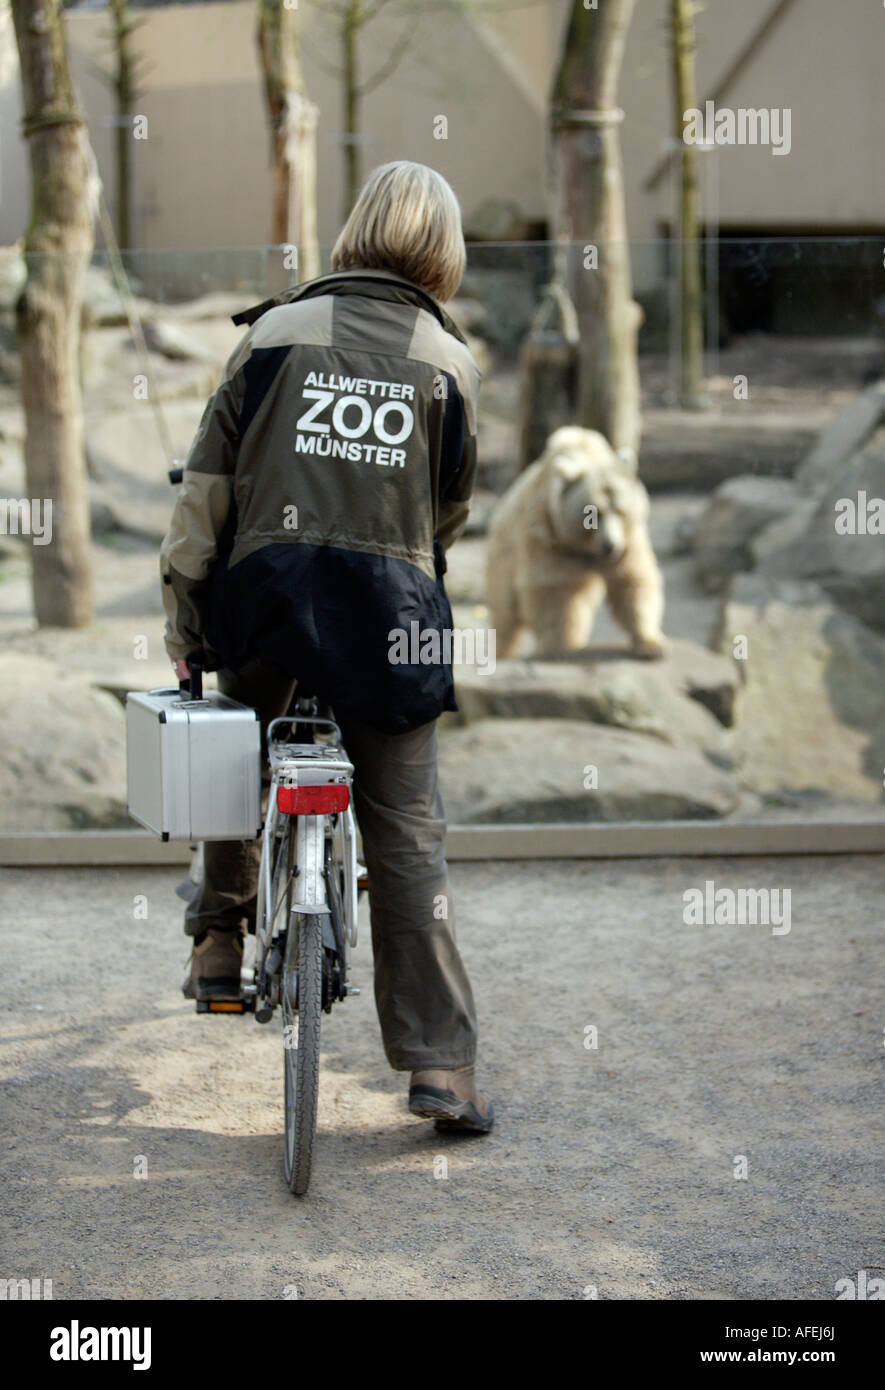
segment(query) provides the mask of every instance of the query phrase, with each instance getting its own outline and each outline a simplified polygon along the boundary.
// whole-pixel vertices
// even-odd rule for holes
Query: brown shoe
[[[184,997],[199,1000],[235,1001],[241,999],[241,970],[243,955],[243,933],[209,929],[202,938],[197,938],[194,946],[188,973],[182,985]]]
[[[473,1064],[450,1070],[430,1069],[412,1073],[409,1096],[409,1109],[412,1114],[434,1119],[438,1130],[460,1130],[484,1133],[491,1131],[494,1121],[494,1113],[492,1103],[476,1090]]]

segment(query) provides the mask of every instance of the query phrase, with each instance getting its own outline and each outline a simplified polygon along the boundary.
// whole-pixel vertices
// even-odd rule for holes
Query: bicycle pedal
[[[247,1002],[243,1000],[197,1000],[196,1005],[196,1013],[227,1013],[244,1014],[248,1008]]]

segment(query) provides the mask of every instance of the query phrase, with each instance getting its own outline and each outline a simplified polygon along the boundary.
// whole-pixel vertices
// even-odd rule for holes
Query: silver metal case
[[[133,818],[165,840],[207,841],[255,839],[261,832],[261,754],[260,727],[256,711],[212,690],[196,700],[175,688],[126,694],[128,811]]]

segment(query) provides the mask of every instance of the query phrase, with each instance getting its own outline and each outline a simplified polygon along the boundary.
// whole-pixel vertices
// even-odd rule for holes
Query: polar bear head
[[[636,474],[636,454],[631,450],[615,451],[601,433],[576,427],[562,427],[552,434],[539,461],[546,481],[547,510],[554,539],[563,549],[583,552],[589,561],[605,564],[617,563],[629,546],[632,529],[645,524],[648,512],[648,496]]]

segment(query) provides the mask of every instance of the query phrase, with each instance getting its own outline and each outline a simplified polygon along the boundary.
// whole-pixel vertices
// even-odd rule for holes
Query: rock
[[[667,655],[655,665],[657,670],[676,688],[711,711],[722,725],[729,728],[734,724],[735,704],[740,682],[731,659],[695,642],[667,637]]]
[[[731,661],[694,643],[669,639],[667,656],[656,662],[644,662],[616,649],[592,646],[572,659],[560,662],[509,659],[498,662],[494,671],[486,674],[474,666],[456,666],[456,694],[466,723],[491,717],[550,717],[587,720],[647,733],[678,746],[696,746],[718,757],[728,758],[728,744],[721,727],[731,725],[738,678]]]
[[[627,660],[579,664],[508,660],[500,663],[493,674],[481,674],[474,668],[460,667],[456,672],[456,697],[467,724],[490,718],[551,718],[593,722],[649,735],[676,747],[700,749],[724,765],[731,763],[727,735],[709,711],[673,689],[666,677],[655,669],[656,664]]]
[[[655,494],[649,517],[648,528],[653,550],[659,562],[691,556],[694,550],[695,536],[699,519],[708,504],[708,498],[703,495],[680,492],[666,492]]]
[[[673,819],[710,819],[728,815],[737,805],[739,793],[735,779],[694,750],[674,747],[655,737],[583,721],[547,719],[490,719],[440,735],[440,780],[449,824],[623,821]],[[598,785],[590,790],[584,784],[595,777]]]
[[[842,468],[867,442],[885,418],[885,382],[878,382],[861,393],[844,406],[825,427],[795,475],[797,485],[802,492],[814,493],[831,485]]]
[[[485,308],[486,316],[481,328],[482,335],[493,345],[513,354],[529,331],[537,303],[531,277],[519,269],[477,268],[466,271],[463,282],[465,294],[480,301]]]
[[[8,499],[25,495],[24,439],[5,438],[0,432],[0,497]]]
[[[644,483],[651,491],[680,488],[708,491],[724,479],[747,473],[786,477],[792,476],[812,446],[826,418],[823,408],[816,412],[783,409],[767,414],[743,415],[738,408],[721,412],[703,412],[652,407],[643,412],[643,435],[640,453],[640,472]]]
[[[132,407],[138,399],[135,395],[136,380],[144,370],[143,358],[137,353],[128,326],[96,329],[87,334],[88,350],[85,361],[84,404],[87,420]],[[148,393],[152,399],[164,403],[169,400],[197,397],[205,402],[218,383],[221,368],[237,342],[237,331],[223,320],[207,320],[200,328],[200,339],[212,354],[212,360],[173,360],[159,353],[148,351],[150,378]]]
[[[800,497],[795,507],[785,516],[779,520],[770,522],[748,543],[752,559],[751,568],[765,569],[770,558],[782,550],[795,544],[804,536],[819,505],[817,497]]]
[[[63,667],[65,671],[112,695],[121,703],[125,703],[125,694],[131,690],[144,690],[175,685],[176,681],[162,641],[164,618],[158,603],[159,612],[122,615],[103,613],[101,621],[92,627],[72,629],[18,627],[3,632],[4,649],[33,659],[40,658]],[[206,672],[205,687],[213,688],[215,676]],[[159,596],[160,584],[155,581],[154,590]]]
[[[445,583],[450,602],[483,607],[483,611],[487,613],[484,603],[486,572],[484,537],[477,535],[462,535],[448,553]]]
[[[164,317],[179,319],[184,322],[220,319],[228,320],[234,315],[252,306],[261,299],[261,294],[245,295],[240,291],[217,290],[177,303],[163,303],[162,310]],[[245,330],[241,325],[236,331],[241,335]]]
[[[26,265],[20,242],[13,245],[0,247],[0,310],[13,311],[17,300],[26,281],[27,275]]]
[[[91,326],[125,325],[128,321],[125,303],[108,268],[91,265],[85,271],[83,286],[84,317]],[[0,310],[13,310],[17,299],[26,282],[27,270],[21,246],[17,244],[9,247],[0,247]],[[137,313],[144,313],[153,307],[148,300],[139,297],[137,283],[130,278],[129,283]]]
[[[489,348],[483,339],[467,331],[465,337],[467,345],[482,377],[486,379],[493,369],[492,355]]]
[[[127,309],[110,269],[90,264],[85,273],[83,293],[84,317],[90,325],[95,327],[128,325]],[[137,292],[138,284],[130,277],[128,282],[133,301],[132,306],[135,313],[143,316],[154,308],[150,301],[140,297]]]
[[[3,664],[3,680],[0,686],[0,714],[7,736],[0,745],[0,827],[5,831],[58,831],[87,828],[134,827],[126,809],[125,719],[120,704],[109,694],[96,688],[83,676],[45,658],[7,650]]]
[[[727,480],[717,488],[697,523],[694,548],[696,579],[707,593],[722,592],[733,574],[753,567],[754,559],[749,542],[766,526],[789,515],[798,500],[796,485],[789,480],[748,474]]]
[[[0,406],[0,441],[24,443],[25,433],[24,411],[20,404],[5,406]]]
[[[530,240],[531,224],[516,202],[493,197],[485,200],[475,209],[465,221],[464,233],[469,240],[497,243],[510,241],[521,242]]]
[[[498,495],[490,490],[482,487],[476,487],[473,492],[471,498],[469,516],[461,537],[482,536],[486,534],[491,513],[498,500]],[[448,559],[451,564],[451,552]]]
[[[697,541],[699,518],[694,516],[684,516],[677,520],[672,528],[670,547],[668,554],[675,558],[687,555],[693,554]],[[657,545],[653,544],[656,554],[660,558],[661,553]]]
[[[156,317],[150,317],[143,320],[142,327],[146,345],[149,349],[175,361],[214,361],[213,355],[206,346],[184,328],[169,320]]]
[[[96,494],[95,488],[91,486],[89,501],[90,523],[90,532],[93,537],[106,536],[111,533],[126,529],[121,526],[118,514],[105,498]]]
[[[158,541],[165,535],[177,492],[167,478],[167,463],[148,401],[131,404],[129,408],[87,420],[86,436],[92,506],[112,518],[113,527],[143,538]],[[164,403],[164,412],[176,458],[184,460],[194,438],[205,407],[205,400],[184,400]]]
[[[841,534],[836,530],[837,504],[849,498],[857,505],[858,494],[865,494],[867,501],[880,498],[885,508],[885,429],[853,463],[842,466],[834,480],[818,498],[805,499],[795,515],[778,524],[779,530],[763,531],[753,546],[759,574],[767,578],[815,581],[843,608],[878,632],[885,632],[885,538],[879,534],[862,534],[860,525],[854,534]]]
[[[885,765],[885,639],[837,607],[822,587],[810,582],[771,579],[755,574],[738,577],[723,608],[718,635],[721,650],[731,652],[736,635],[746,637],[747,659],[734,662],[742,674],[734,739],[742,781],[749,789],[779,799],[810,795],[880,803],[883,798],[882,776]]]
[[[446,309],[462,332],[478,334],[484,337],[484,328],[487,317],[487,308],[477,299],[459,295],[447,303]]]

